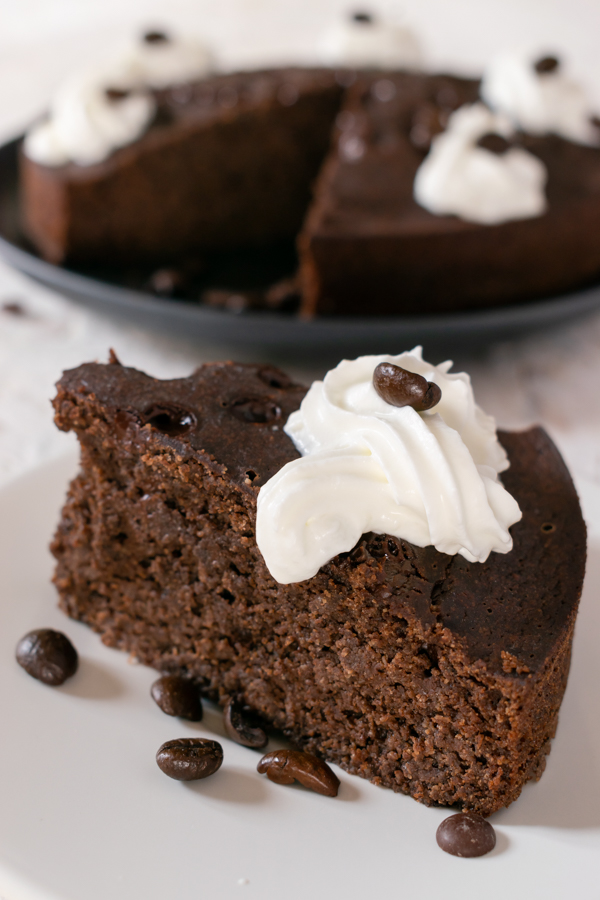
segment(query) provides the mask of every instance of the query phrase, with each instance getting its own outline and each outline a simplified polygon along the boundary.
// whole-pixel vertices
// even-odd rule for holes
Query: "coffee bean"
[[[553,72],[558,69],[560,64],[558,59],[553,56],[547,56],[538,60],[534,65],[535,71],[539,74],[545,74]]]
[[[108,100],[112,102],[119,102],[125,99],[130,95],[130,91],[128,90],[110,87],[105,89],[105,95]]]
[[[225,729],[229,737],[241,745],[258,749],[263,748],[268,743],[268,737],[264,730],[256,725],[254,727],[250,716],[244,712],[243,705],[231,698],[224,710],[224,721]]]
[[[291,784],[296,780],[306,787],[320,794],[333,797],[337,796],[339,785],[339,779],[325,762],[311,754],[301,751],[283,749],[270,752],[263,756],[257,765],[257,771],[262,774],[266,774],[269,779],[278,784]]]
[[[353,21],[358,23],[364,25],[372,24],[374,20],[372,14],[362,11],[353,13],[351,17]]]
[[[422,376],[408,371],[391,363],[380,363],[375,369],[373,375],[373,384],[376,391],[383,400],[391,405],[398,407],[410,406],[417,411],[425,411],[438,404],[442,398],[441,390],[435,382],[429,382]]]
[[[502,155],[510,149],[511,145],[509,141],[498,133],[489,132],[480,137],[476,145],[496,155]]]
[[[154,682],[151,687],[151,696],[165,714],[178,717],[192,721],[201,721],[203,714],[202,703],[197,686],[189,679],[175,675],[166,675]]]
[[[170,38],[166,33],[161,31],[153,30],[154,31],[149,31],[144,34],[143,37],[144,42],[152,44],[165,43],[169,42]]]
[[[461,857],[479,857],[489,852],[495,847],[496,841],[495,832],[491,824],[478,814],[470,813],[461,813],[446,818],[437,829],[436,838],[439,847],[449,854]]]
[[[183,738],[166,741],[159,749],[156,756],[156,760],[159,767],[165,774],[174,779],[182,781],[189,781],[203,779],[213,774],[221,767],[223,760],[223,750],[221,744],[214,740],[199,738]]]
[[[19,642],[16,649],[16,660],[28,674],[48,685],[55,686],[61,685],[76,672],[78,665],[78,657],[77,652],[68,637],[62,633],[51,629],[40,629],[29,632]]]

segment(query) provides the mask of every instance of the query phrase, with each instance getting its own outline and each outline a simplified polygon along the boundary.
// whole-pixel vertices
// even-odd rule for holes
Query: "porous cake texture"
[[[87,364],[63,374],[54,403],[58,427],[76,432],[81,444],[81,471],[72,483],[52,549],[57,561],[55,580],[63,610],[98,631],[106,644],[123,649],[162,672],[183,674],[196,678],[205,695],[222,703],[237,696],[298,745],[356,774],[427,803],[452,804],[487,815],[516,799],[526,781],[542,775],[566,682],[585,559],[585,529],[572,481],[554,445],[540,428],[500,436],[512,464],[502,480],[522,508],[523,518],[512,530],[515,548],[506,555],[493,553],[483,565],[379,534],[364,534],[352,552],[340,554],[308,581],[282,586],[272,579],[255,542],[256,499],[260,486],[298,453],[282,427],[306,391],[271,366],[205,365],[189,378],[162,382],[115,362],[109,365]]]

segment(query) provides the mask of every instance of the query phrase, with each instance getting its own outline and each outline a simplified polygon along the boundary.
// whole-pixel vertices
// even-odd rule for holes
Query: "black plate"
[[[255,350],[290,353],[294,351],[311,355],[332,352],[336,355],[393,351],[423,342],[429,351],[434,346],[446,353],[459,349],[480,349],[487,344],[523,335],[533,330],[555,325],[600,307],[600,286],[594,286],[565,296],[488,310],[419,317],[323,318],[303,322],[294,312],[246,311],[238,313],[212,308],[194,301],[161,298],[142,288],[147,274],[126,270],[77,270],[50,264],[39,257],[20,231],[18,217],[17,152],[20,140],[15,140],[0,147],[0,255],[15,268],[63,294],[102,313],[121,316],[153,329],[198,339],[204,344],[217,343]],[[260,278],[260,273],[248,271],[248,260],[238,257],[220,259],[220,278],[229,267],[233,286],[242,278]],[[289,263],[289,248],[280,248],[265,262],[279,278]]]

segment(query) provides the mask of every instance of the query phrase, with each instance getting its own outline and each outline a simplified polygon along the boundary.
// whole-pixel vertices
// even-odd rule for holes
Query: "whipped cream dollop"
[[[299,410],[291,415],[284,429],[303,456],[287,464],[261,488],[258,499],[256,534],[258,546],[273,577],[280,583],[300,582],[309,578],[338,553],[352,550],[363,533],[371,531],[395,536],[421,547],[431,544],[446,554],[460,554],[470,561],[484,562],[491,551],[506,553],[513,547],[508,528],[522,517],[517,503],[501,484],[497,475],[509,466],[505,452],[497,440],[494,420],[476,406],[468,374],[450,374],[451,361],[435,366],[423,361],[421,347],[397,356],[367,356],[343,362],[311,386]],[[421,413],[409,406],[393,407],[380,397],[373,386],[373,370],[381,362],[390,362],[438,384],[443,395],[438,406]]]
[[[389,21],[385,21],[366,13],[355,13],[336,24],[323,38],[321,45],[321,60],[328,65],[358,68],[395,69],[399,68],[416,69],[421,67],[422,61],[421,49],[418,40],[411,30],[404,26]]]
[[[541,215],[546,209],[545,185],[547,180],[547,169],[540,159],[519,147],[513,147],[500,154],[478,145],[478,141],[489,133],[508,138],[513,130],[509,120],[493,113],[482,103],[462,106],[450,116],[446,130],[433,138],[430,150],[416,173],[413,190],[415,199],[420,205],[436,215],[456,215],[466,220],[489,225]]]
[[[208,74],[212,67],[212,57],[204,45],[197,41],[172,36],[156,31],[127,42],[108,60],[66,81],[58,90],[51,104],[48,117],[31,129],[25,137],[24,152],[29,158],[43,165],[59,166],[72,162],[82,166],[96,164],[107,158],[113,151],[134,141],[147,129],[156,112],[156,105],[151,90],[200,79]]]
[[[568,76],[555,58],[549,57],[538,60],[530,55],[513,53],[499,56],[491,62],[484,74],[481,87],[481,97],[493,110],[506,115],[517,128],[532,134],[554,133],[575,142],[595,145],[599,144],[600,132],[591,122],[592,113],[585,89]]]

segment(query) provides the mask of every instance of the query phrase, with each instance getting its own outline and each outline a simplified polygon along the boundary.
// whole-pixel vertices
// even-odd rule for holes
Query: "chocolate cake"
[[[258,488],[299,453],[281,428],[306,392],[273,367],[227,364],[204,365],[188,378],[162,382],[114,362],[108,365],[86,364],[63,374],[54,403],[58,428],[75,431],[81,443],[81,471],[72,483],[52,549],[57,561],[55,580],[63,610],[98,631],[106,644],[123,649],[162,672],[194,677],[206,695],[224,705],[232,697],[244,703],[301,747],[374,782],[408,794],[425,803],[452,804],[487,815],[515,800],[527,780],[540,778],[554,733],[569,668],[572,639],[585,562],[585,529],[572,481],[556,449],[542,429],[500,434],[511,464],[502,481],[519,503],[524,517],[513,528],[514,549],[476,564],[382,534],[365,533],[351,552],[338,555],[306,582],[282,585],[272,579],[254,539]]]
[[[413,191],[414,178],[434,135],[442,130],[451,110],[478,100],[480,82],[447,77],[399,73],[361,77],[347,92],[338,118],[333,145],[316,183],[312,205],[299,238],[304,315],[327,314],[363,315],[367,297],[369,314],[436,312],[489,306],[550,295],[585,284],[600,274],[600,249],[595,236],[600,226],[600,150],[551,135],[518,135],[517,142],[546,165],[548,209],[543,215],[495,225],[482,225],[453,216],[436,216],[415,202]]]
[[[124,261],[153,260],[160,262],[192,251],[268,244],[296,236],[309,201],[310,187],[329,144],[331,124],[339,104],[341,90],[331,71],[291,68],[211,77],[198,82],[153,91],[157,106],[156,120],[140,139],[113,152],[106,160],[86,167],[70,163],[56,167],[41,165],[21,153],[22,215],[25,230],[47,260],[58,263],[68,260]]]
[[[53,262],[167,266],[195,260],[207,279],[206,256],[219,251],[246,250],[267,252],[297,238],[300,261],[301,316],[411,314],[484,307],[548,296],[585,285],[600,275],[600,248],[594,236],[600,227],[600,148],[549,134],[517,134],[516,143],[543,164],[549,180],[538,207],[525,218],[509,214],[498,224],[482,224],[468,216],[434,214],[414,200],[415,177],[435,135],[445,129],[451,112],[480,100],[480,82],[450,76],[395,72],[290,68],[202,77],[195,82],[145,90],[157,112],[146,131],[93,164],[44,164],[33,154],[21,153],[22,217],[25,231],[45,258]],[[274,307],[263,295],[270,284],[295,275],[292,250],[288,270],[266,278],[265,284],[194,284],[190,298],[227,306],[220,288],[233,287],[239,308]],[[134,91],[105,87],[102,116],[109,119]],[[167,35],[149,33],[144,39],[170,44]],[[548,57],[540,63],[552,63],[554,73],[559,61]]]

